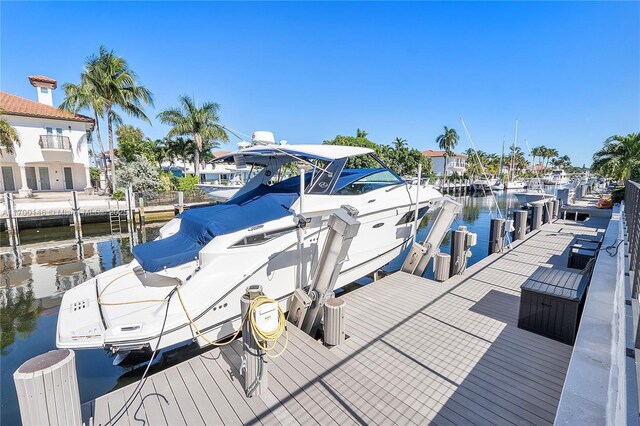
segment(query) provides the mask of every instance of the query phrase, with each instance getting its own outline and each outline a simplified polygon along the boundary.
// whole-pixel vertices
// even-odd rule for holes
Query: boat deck
[[[347,303],[347,340],[343,345],[330,350],[291,326],[289,346],[281,357],[269,361],[269,392],[259,397],[245,399],[240,372],[241,341],[212,350],[151,376],[119,424],[324,424],[552,424],[572,350],[570,346],[517,328],[520,286],[536,269],[553,267],[565,270],[568,248],[575,235],[596,235],[603,232],[607,222],[605,218],[593,218],[583,223],[559,220],[532,233],[505,253],[489,256],[466,270],[465,274],[440,283],[398,272],[343,296]],[[82,406],[85,418],[94,416],[94,424],[104,424],[123,404],[134,388],[134,384],[107,394]]]

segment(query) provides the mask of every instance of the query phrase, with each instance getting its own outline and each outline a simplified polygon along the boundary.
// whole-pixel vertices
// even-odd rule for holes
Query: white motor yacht
[[[563,170],[559,169],[555,169],[550,173],[544,176],[544,183],[548,185],[565,185],[571,182],[567,174]]]
[[[267,296],[279,302],[285,312],[294,289],[304,286],[318,260],[326,239],[328,212],[349,205],[360,223],[359,232],[352,242],[336,284],[339,288],[380,268],[399,255],[413,241],[416,206],[420,219],[434,200],[442,197],[438,191],[428,184],[404,181],[377,158],[369,148],[326,145],[282,145],[267,144],[251,147],[222,157],[216,161],[255,166],[262,169],[223,204],[188,210],[162,227],[158,239],[132,248],[134,259],[128,264],[107,271],[67,291],[61,303],[55,341],[59,348],[102,348],[121,354],[165,347],[195,339],[202,345],[230,336],[241,324],[240,299],[248,285],[260,284]],[[311,168],[303,177],[296,176],[274,183],[273,176],[302,162]],[[321,212],[303,227],[296,218],[302,204],[305,212]],[[179,287],[180,302],[173,296]],[[305,184],[301,200],[301,180]]]
[[[498,184],[498,179],[494,178],[479,178],[481,179],[476,179],[471,185],[474,191],[486,191],[491,190],[492,187]]]
[[[517,189],[517,190],[526,188],[527,185],[526,182],[519,180],[515,180],[511,181],[507,181],[505,184],[505,189],[510,190],[512,190]]]
[[[534,203],[543,201],[548,200],[554,198],[554,196],[550,194],[545,193],[544,189],[544,185],[542,179],[531,179],[527,185],[527,190],[520,192],[515,192],[514,195],[518,200],[523,207],[531,207]]]

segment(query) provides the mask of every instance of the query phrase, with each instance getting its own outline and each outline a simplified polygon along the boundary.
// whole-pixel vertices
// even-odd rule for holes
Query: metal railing
[[[640,275],[639,271],[640,265],[640,184],[630,180],[626,184],[625,190],[624,203],[625,204],[624,213],[626,219],[628,248],[629,254],[629,267],[632,279],[631,286],[635,298],[640,294]]]
[[[179,191],[166,191],[154,195],[138,193],[136,195],[137,200],[142,196],[144,199],[144,204],[146,207],[168,205],[177,205],[179,201]],[[213,201],[208,196],[198,189],[191,192],[188,191],[183,193],[183,201],[185,204],[198,203],[204,203]]]
[[[39,144],[42,150],[43,149],[71,150],[71,146],[69,137],[60,135],[40,135]]]

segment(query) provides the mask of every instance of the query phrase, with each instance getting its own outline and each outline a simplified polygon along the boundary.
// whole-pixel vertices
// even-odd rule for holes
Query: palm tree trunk
[[[446,178],[446,174],[447,160],[447,154],[443,155],[444,160],[443,169],[443,177]]]
[[[113,126],[111,114],[111,108],[107,108],[107,115],[108,135],[108,139],[110,151],[111,169],[111,185],[112,193],[114,193],[116,189],[116,174],[115,155],[113,141]]]
[[[99,124],[99,118],[97,113],[94,109],[95,129],[96,136],[100,150],[100,157],[102,160],[102,165],[104,170],[105,178],[105,182],[106,186],[110,186],[108,185],[109,180],[107,170],[107,162],[105,156],[105,152],[103,143],[101,137],[100,129]]]
[[[200,155],[200,151],[202,148],[202,136],[198,133],[194,133],[194,146],[195,144],[194,151],[194,172],[199,182],[200,176],[199,178]]]
[[[199,183],[199,164],[200,158],[199,151],[197,147],[195,147],[194,152],[194,173],[197,178]]]

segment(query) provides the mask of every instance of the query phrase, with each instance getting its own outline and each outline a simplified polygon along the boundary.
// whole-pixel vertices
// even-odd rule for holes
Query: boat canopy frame
[[[287,147],[286,151],[280,148],[265,147],[250,150],[234,152],[214,160],[214,163],[226,163],[233,162],[239,167],[246,165],[266,167],[272,165],[274,161],[278,163],[280,169],[283,165],[293,162],[301,161],[313,167],[311,178],[305,186],[305,194],[328,195],[334,195],[338,181],[342,174],[349,159],[357,157],[369,157],[381,167],[373,169],[365,169],[371,174],[381,171],[388,171],[396,180],[398,185],[406,182],[369,149],[365,151],[354,155],[337,158],[299,151]],[[323,168],[317,163],[321,161],[326,163]],[[357,177],[363,177],[368,174],[362,174]]]

